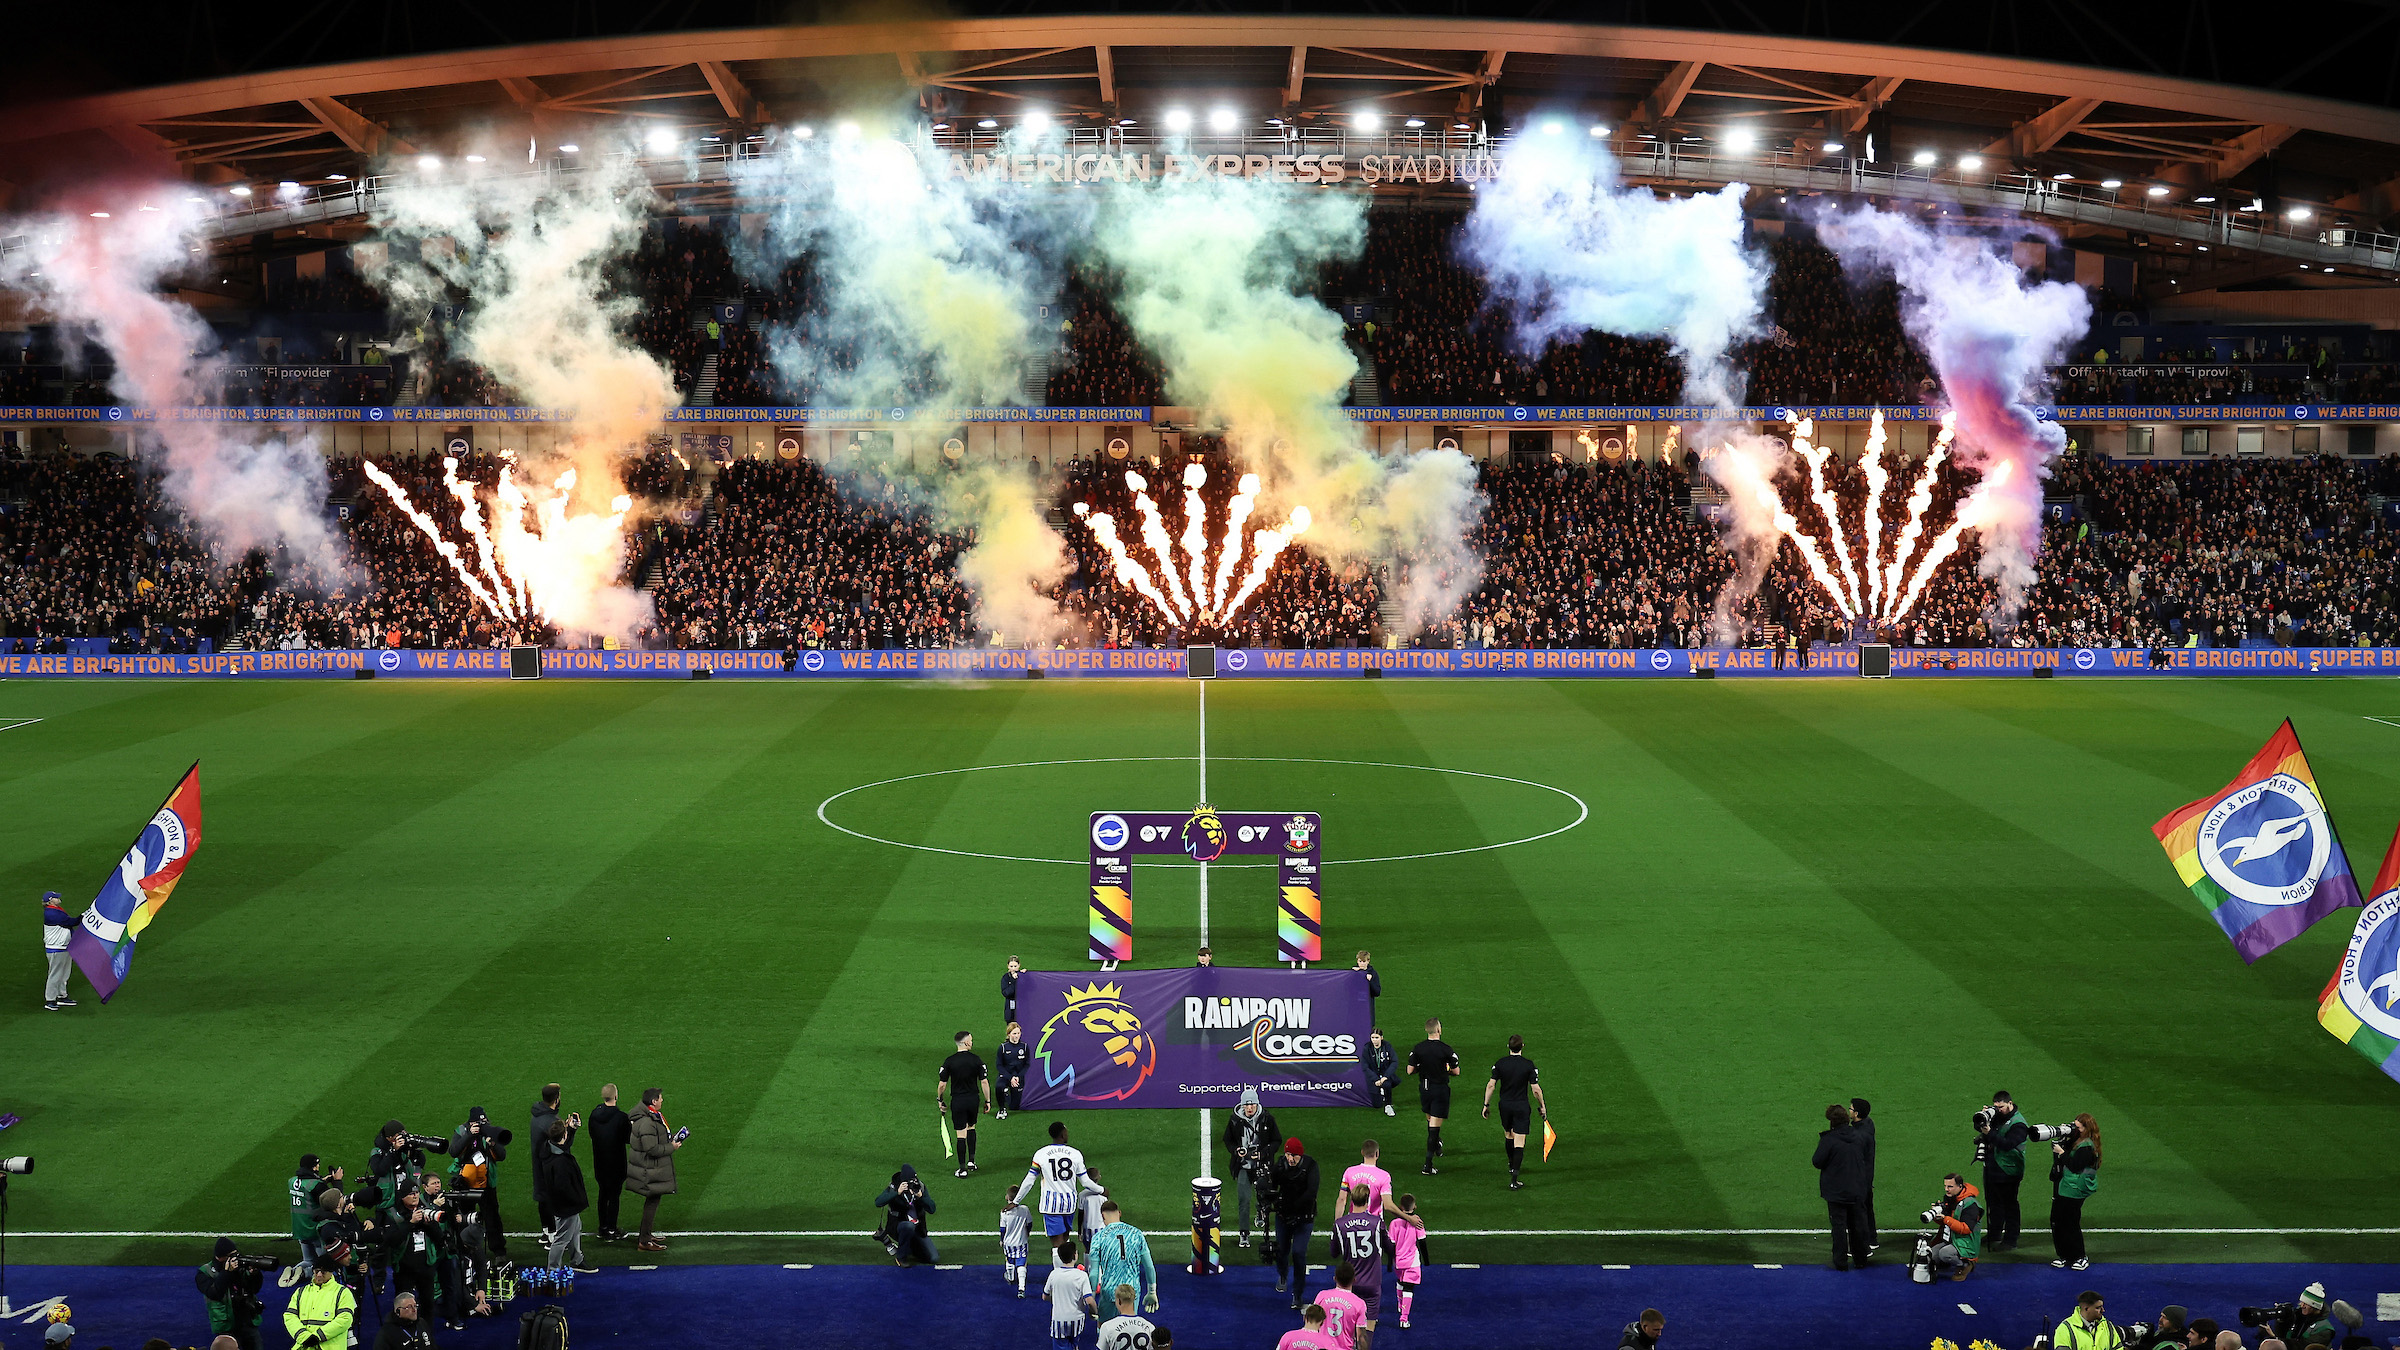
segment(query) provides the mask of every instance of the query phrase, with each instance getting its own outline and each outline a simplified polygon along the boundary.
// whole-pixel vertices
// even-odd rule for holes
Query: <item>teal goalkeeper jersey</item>
[[[1138,1309],[1157,1286],[1157,1274],[1145,1235],[1133,1225],[1121,1221],[1104,1226],[1090,1238],[1095,1301],[1107,1315],[1114,1316],[1116,1288],[1122,1284],[1133,1284],[1140,1298]]]

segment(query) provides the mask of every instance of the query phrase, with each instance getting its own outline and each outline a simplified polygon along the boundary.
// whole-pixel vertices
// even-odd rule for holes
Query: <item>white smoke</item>
[[[1745,244],[1744,183],[1678,199],[1623,184],[1616,158],[1597,139],[1533,133],[1512,139],[1502,158],[1499,179],[1481,186],[1462,237],[1462,250],[1487,277],[1492,297],[1510,306],[1520,347],[1535,355],[1553,340],[1575,341],[1592,329],[1628,337],[1666,337],[1685,360],[1687,401],[1709,408],[1738,406],[1743,382],[1727,362],[1732,344],[1761,330],[1766,269]]]
[[[22,234],[28,246],[0,258],[0,287],[32,293],[68,330],[91,335],[113,358],[112,390],[129,405],[157,413],[141,438],[161,449],[162,486],[221,564],[237,563],[249,550],[282,547],[297,570],[285,578],[306,586],[329,584],[347,570],[326,509],[328,483],[323,454],[312,444],[242,423],[180,419],[177,413],[221,402],[226,361],[208,324],[186,304],[161,292],[172,276],[187,267],[198,245],[201,219],[180,190],[124,194],[136,204],[114,201],[106,215],[65,213],[12,220],[0,233]]]

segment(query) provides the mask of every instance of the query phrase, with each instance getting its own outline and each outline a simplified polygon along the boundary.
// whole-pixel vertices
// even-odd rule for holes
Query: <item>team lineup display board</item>
[[[1371,1101],[1362,1060],[1374,1019],[1364,971],[1302,971],[1276,967],[1213,966],[1084,974],[1028,970],[1019,979],[1019,1015],[1032,1051],[1022,1104],[1027,1111],[1078,1108],[1235,1106],[1245,1088],[1257,1088],[1268,1107],[1368,1105]]]
[[[1322,847],[1320,816],[1312,812],[1222,812],[1204,807],[1188,812],[1094,812],[1090,819],[1090,960],[1123,961],[1132,959],[1133,860],[1138,857],[1182,854],[1204,863],[1226,855],[1278,857],[1277,908],[1278,959],[1288,961],[1321,960],[1323,911],[1318,868]]]

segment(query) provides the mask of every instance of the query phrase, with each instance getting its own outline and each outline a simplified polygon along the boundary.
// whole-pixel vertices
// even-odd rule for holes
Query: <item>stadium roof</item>
[[[1861,152],[1870,134],[1885,165],[1916,165],[1998,193],[1993,204],[2058,216],[2128,248],[2153,230],[2140,216],[2158,210],[2201,219],[2180,233],[2160,220],[2161,241],[2189,249],[2216,238],[2216,259],[2184,258],[2196,280],[2228,277],[2227,253],[2267,254],[2249,269],[2288,272],[2325,242],[2400,219],[2400,109],[2189,77],[2190,57],[2164,70],[2133,43],[2110,48],[2111,20],[2070,6],[2065,28],[2098,66],[2035,55],[1968,50],[1921,15],[1914,27],[1943,46],[1879,45],[1805,33],[1384,14],[1012,14],[913,21],[641,32],[628,20],[596,36],[425,52],[366,41],[343,4],[309,48],[291,32],[260,37],[270,53],[374,54],[327,64],[272,65],[207,78],[20,102],[0,123],[0,176],[31,194],[81,175],[167,166],[198,184],[356,181],[400,155],[527,157],[570,145],[637,144],[649,130],[736,143],[760,130],[873,109],[906,109],[965,128],[1041,110],[1070,126],[1148,136],[1168,109],[1233,109],[1244,132],[1342,126],[1360,109],[1498,136],[1540,113],[1608,126],[1623,146],[1712,150],[1739,129],[1795,171]],[[2396,54],[2393,5],[2373,4],[2350,31],[2315,21],[2283,82],[2299,86],[2370,51]],[[2262,27],[2255,9],[2226,9],[2234,33]],[[2045,211],[2054,184],[2071,184],[2072,212]],[[460,21],[451,32],[505,39],[507,29]],[[1658,181],[1712,181],[1687,165]],[[2177,7],[2206,28],[2215,5]],[[1810,191],[1812,178],[1788,175],[1773,185]],[[447,3],[416,8],[418,23],[453,7]]]

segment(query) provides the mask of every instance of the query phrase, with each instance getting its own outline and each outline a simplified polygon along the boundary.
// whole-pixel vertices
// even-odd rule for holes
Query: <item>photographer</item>
[[[580,1116],[571,1112],[564,1119],[552,1118],[546,1138],[536,1143],[535,1170],[548,1200],[553,1227],[546,1265],[554,1270],[566,1265],[579,1273],[597,1273],[596,1268],[586,1265],[582,1242],[584,1212],[589,1203],[583,1174],[572,1150],[573,1135],[582,1126]]]
[[[378,1134],[376,1145],[370,1157],[368,1181],[380,1192],[373,1202],[379,1208],[398,1196],[402,1185],[420,1180],[425,1167],[425,1148],[430,1146],[437,1152],[447,1150],[445,1142],[435,1137],[410,1135],[398,1119],[387,1120]]]
[[[1316,1158],[1306,1155],[1300,1138],[1286,1139],[1282,1152],[1275,1155],[1267,1188],[1271,1193],[1276,1222],[1274,1252],[1278,1274],[1277,1293],[1289,1291],[1292,1309],[1300,1309],[1305,1303],[1304,1292],[1308,1270],[1307,1250],[1318,1214],[1320,1171]]]
[[[1256,1087],[1245,1087],[1236,1110],[1229,1115],[1222,1138],[1232,1166],[1240,1247],[1249,1248],[1253,1206],[1257,1208],[1263,1229],[1268,1227],[1268,1206],[1259,1200],[1258,1189],[1282,1138],[1273,1114],[1265,1112]]]
[[[486,1245],[494,1255],[506,1255],[507,1243],[498,1205],[496,1165],[507,1157],[506,1148],[514,1139],[511,1131],[492,1126],[482,1106],[471,1107],[465,1122],[450,1137],[447,1150],[452,1159],[451,1188],[481,1191],[477,1207]]]
[[[337,1244],[327,1248],[327,1260],[321,1261],[308,1282],[297,1289],[286,1309],[283,1320],[295,1350],[345,1350],[356,1313],[356,1299],[349,1288],[333,1278],[334,1270],[347,1261],[348,1249]]]
[[[1955,1172],[1943,1178],[1943,1199],[1922,1216],[1925,1223],[1937,1225],[1942,1232],[1930,1251],[1930,1274],[1937,1279],[1946,1277],[1955,1282],[1966,1279],[1979,1259],[1984,1208],[1978,1191]]]
[[[441,1205],[427,1203],[421,1183],[408,1183],[383,1213],[387,1232],[393,1236],[389,1254],[394,1268],[394,1294],[413,1293],[421,1306],[431,1306],[435,1297],[435,1271],[439,1258],[439,1233],[442,1220]]]
[[[938,1253],[931,1239],[928,1218],[939,1208],[926,1192],[912,1165],[904,1164],[893,1175],[889,1186],[875,1198],[874,1205],[887,1211],[880,1236],[897,1265],[936,1264]]]
[[[2021,1235],[2020,1193],[2026,1162],[2024,1150],[2029,1136],[2029,1124],[2006,1090],[1995,1092],[1991,1106],[1975,1114],[1978,1156],[1983,1164],[1983,1190],[1989,1210],[1988,1245],[1994,1251],[2015,1250]]]
[[[422,1183],[422,1202],[437,1214],[439,1221],[429,1234],[431,1265],[440,1279],[441,1318],[451,1330],[462,1329],[468,1314],[467,1303],[471,1292],[477,1315],[490,1315],[480,1289],[471,1289],[481,1270],[489,1264],[489,1257],[482,1244],[480,1222],[476,1212],[476,1197],[448,1195],[440,1175],[428,1175]],[[422,1309],[428,1321],[433,1317],[433,1307]]]
[[[2329,1304],[2322,1282],[2311,1282],[2293,1302],[2262,1307],[2243,1307],[2237,1312],[2241,1324],[2261,1329],[2262,1339],[2272,1337],[2294,1347],[2321,1342],[2330,1346],[2341,1341],[2345,1329],[2356,1332],[2364,1322],[2361,1314],[2348,1303],[2336,1300]]]
[[[2082,1225],[2083,1202],[2096,1190],[2103,1149],[2094,1117],[2086,1113],[2077,1115],[2069,1127],[2035,1127],[2035,1138],[2050,1142],[2055,1156],[2050,1175],[2054,1190],[2050,1226],[2055,1248],[2054,1268],[2082,1270],[2089,1268]]]
[[[258,1296],[263,1283],[263,1271],[274,1264],[272,1258],[244,1258],[231,1238],[221,1237],[216,1241],[213,1258],[198,1267],[195,1278],[198,1289],[208,1304],[211,1335],[230,1336],[242,1350],[258,1349],[257,1322],[265,1306]]]
[[[285,1267],[278,1277],[279,1287],[289,1288],[312,1269],[317,1246],[316,1224],[313,1216],[316,1209],[318,1192],[327,1185],[337,1185],[343,1180],[343,1170],[337,1166],[329,1176],[319,1176],[320,1157],[312,1153],[302,1156],[289,1186],[291,1232],[300,1247],[301,1259],[296,1265]]]

